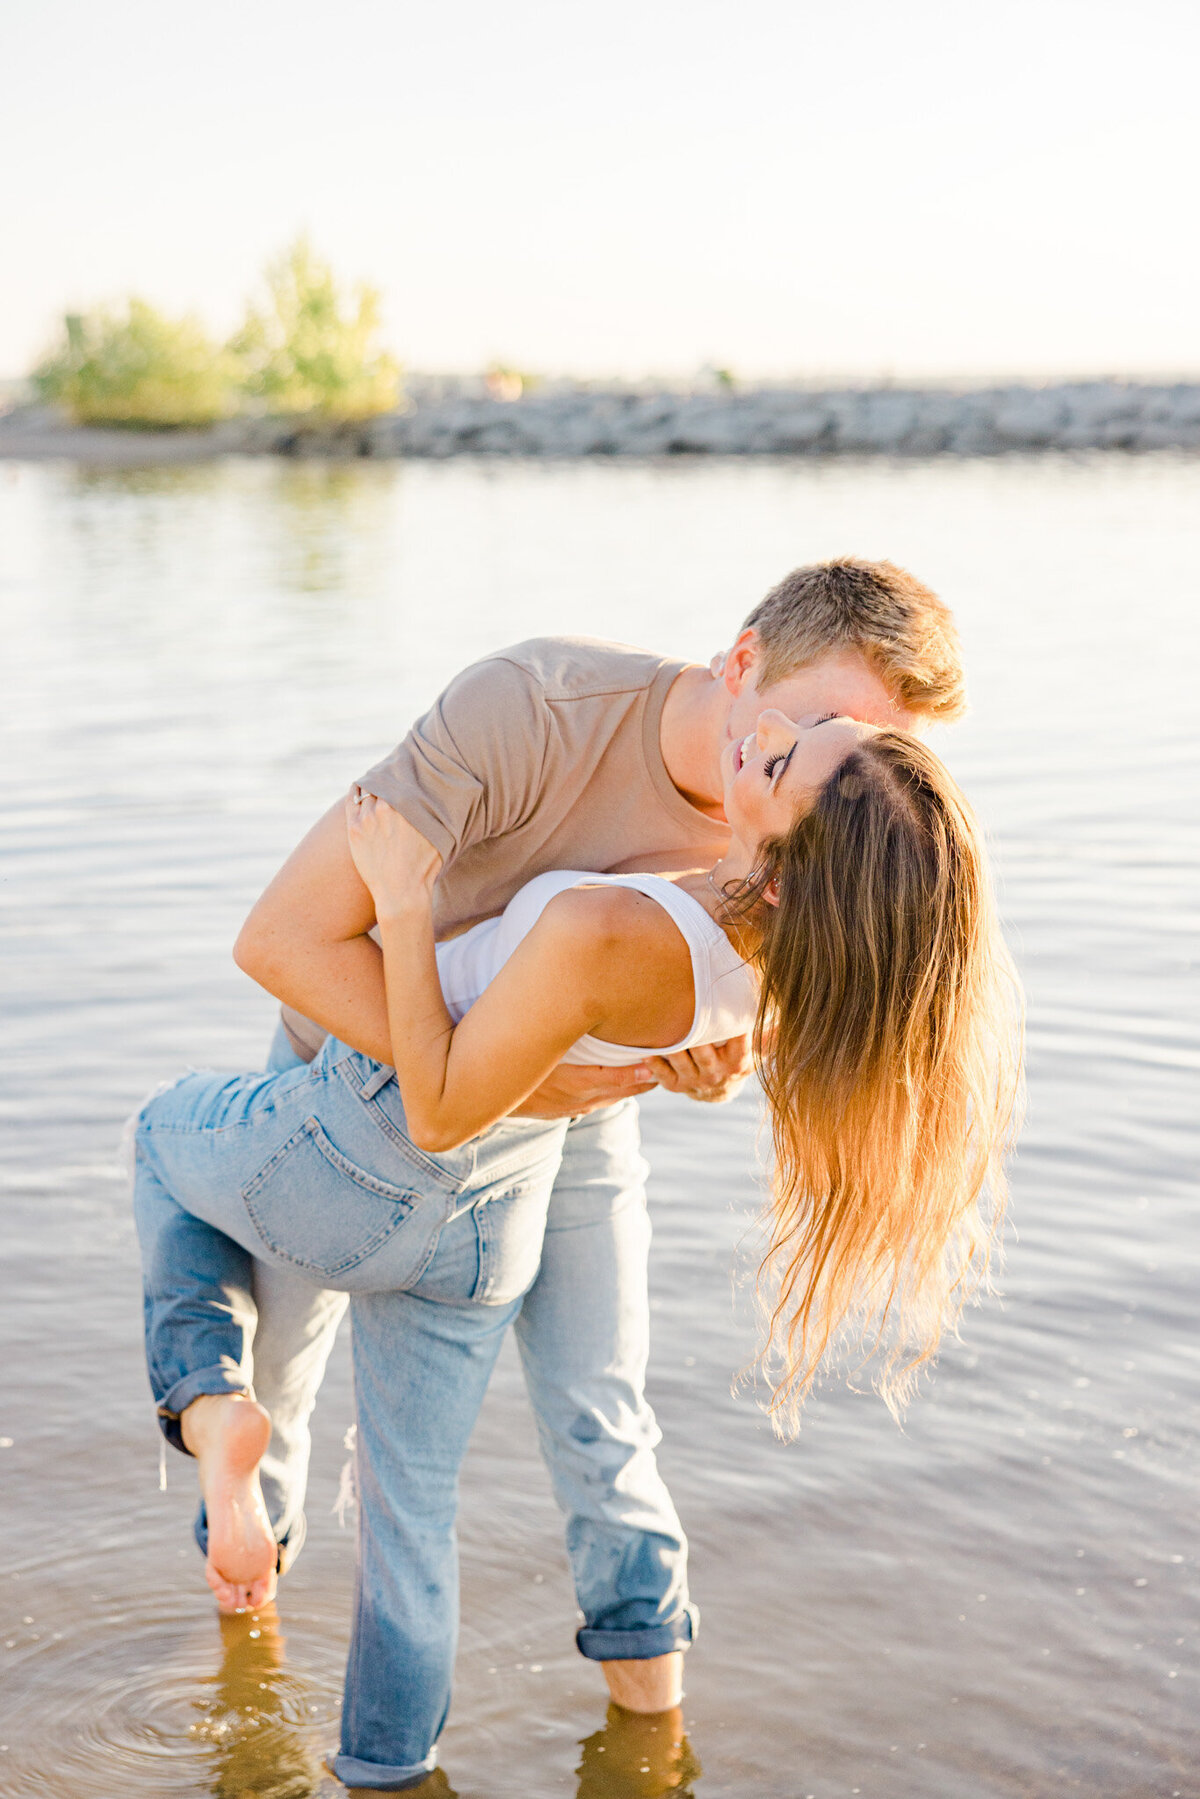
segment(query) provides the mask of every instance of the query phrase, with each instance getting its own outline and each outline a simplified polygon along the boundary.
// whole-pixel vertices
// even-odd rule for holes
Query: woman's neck
[[[737,892],[750,872],[749,868],[742,869],[733,855],[727,854],[710,869],[686,871],[668,878],[698,903],[721,928],[738,954],[748,959],[757,945],[759,933],[749,920],[730,917],[729,896]]]

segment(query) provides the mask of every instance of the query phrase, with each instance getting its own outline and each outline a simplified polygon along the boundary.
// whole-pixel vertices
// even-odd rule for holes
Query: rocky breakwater
[[[405,410],[359,423],[333,425],[300,418],[237,418],[204,431],[121,430],[74,427],[43,409],[19,408],[0,419],[0,458],[68,457],[83,461],[131,464],[191,460],[223,454],[264,454],[442,458],[460,455],[567,458],[596,456],[751,455],[829,457],[845,455],[985,455],[1029,451],[1200,449],[1200,383],[1148,384],[1096,381],[1037,387],[1011,385],[969,389],[899,387],[820,390],[783,386],[696,392],[601,389],[564,384],[537,388],[517,399],[498,399],[466,383],[419,387]]]
[[[969,390],[901,388],[817,390],[763,388],[712,394],[563,390],[531,393],[515,402],[465,396],[446,398],[373,423],[365,433],[372,453],[432,457],[462,454],[565,457],[712,454],[735,455],[978,455],[1030,450],[1200,448],[1200,384],[1149,385],[1093,382],[1033,388],[1016,386]]]

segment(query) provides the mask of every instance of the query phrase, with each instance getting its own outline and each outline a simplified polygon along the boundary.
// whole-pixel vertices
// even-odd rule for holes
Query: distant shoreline
[[[1200,382],[1161,384],[1092,381],[1039,386],[999,385],[969,389],[899,386],[818,390],[767,386],[700,393],[558,386],[504,400],[465,390],[425,394],[405,410],[354,424],[334,425],[295,418],[240,418],[205,429],[136,430],[74,425],[45,408],[19,407],[0,417],[0,460],[70,460],[104,466],[186,463],[233,455],[444,459],[458,455],[563,459],[692,455],[833,457],[842,455],[981,456],[1042,449],[1091,450],[1200,449]]]

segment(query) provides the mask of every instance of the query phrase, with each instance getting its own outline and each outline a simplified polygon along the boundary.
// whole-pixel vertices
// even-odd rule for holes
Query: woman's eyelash
[[[783,752],[770,755],[765,761],[763,767],[763,772],[766,777],[769,778],[778,764],[783,760]]]

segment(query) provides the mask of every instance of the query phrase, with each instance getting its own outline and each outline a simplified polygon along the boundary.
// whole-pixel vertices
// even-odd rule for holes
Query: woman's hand
[[[435,881],[442,865],[442,856],[402,815],[383,800],[355,786],[345,800],[345,816],[350,853],[356,869],[374,899],[377,920],[410,910],[414,904],[429,905]]]

